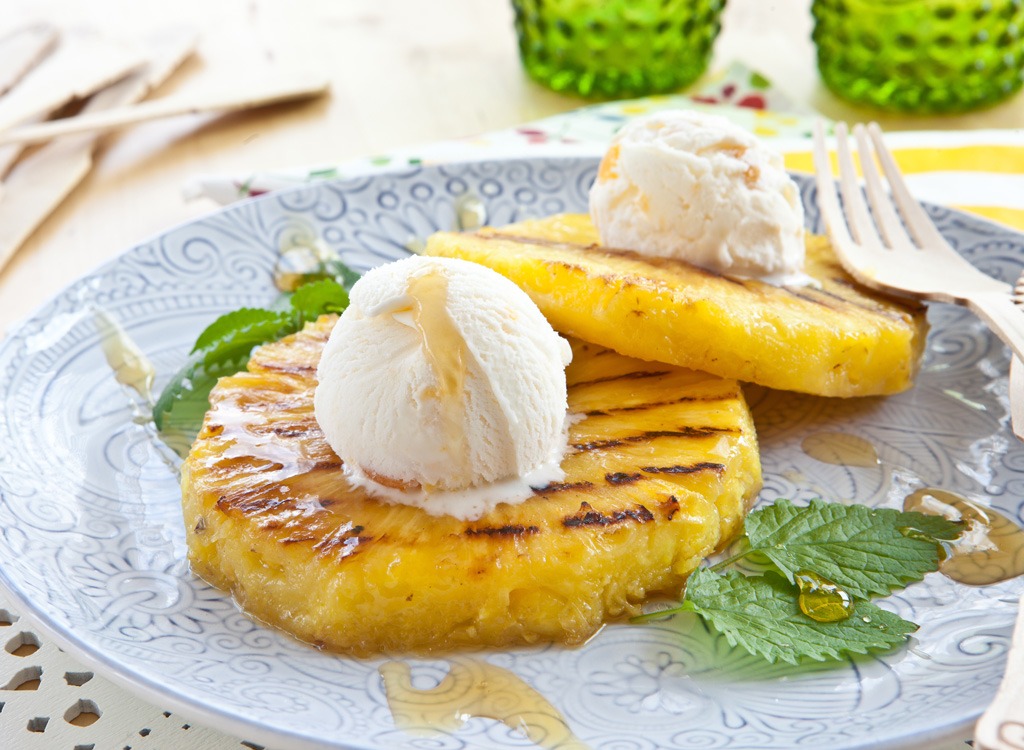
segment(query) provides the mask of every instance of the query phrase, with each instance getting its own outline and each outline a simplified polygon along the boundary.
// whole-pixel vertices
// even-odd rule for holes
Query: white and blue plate
[[[530,743],[504,725],[476,717],[449,737],[416,738],[395,727],[375,660],[357,660],[322,652],[251,620],[227,596],[191,575],[187,562],[177,475],[127,390],[116,382],[98,343],[97,308],[117,320],[156,366],[158,390],[181,364],[198,332],[218,314],[245,305],[267,305],[275,296],[271,273],[281,247],[321,241],[359,271],[405,255],[408,242],[454,225],[460,196],[477,195],[493,225],[565,211],[585,211],[595,159],[531,159],[426,167],[352,180],[315,184],[232,206],[144,242],[66,289],[0,342],[0,582],[49,636],[73,654],[143,696],[206,724],[278,748],[524,748]],[[737,650],[686,617],[648,625],[613,624],[579,649],[550,646],[486,653],[484,658],[519,675],[562,711],[575,735],[596,750],[927,747],[932,740],[970,731],[970,725],[990,701],[1001,677],[1023,579],[986,587],[967,587],[935,573],[885,604],[922,626],[910,646],[887,654],[801,668],[768,665]],[[750,389],[766,477],[762,500],[818,497],[896,507],[913,488],[935,486],[969,496],[1024,524],[1024,448],[1008,430],[1007,350],[972,317],[960,308],[936,305],[929,310],[932,330],[922,372],[914,389],[891,398],[829,399]],[[1024,237],[1006,229],[945,208],[928,208],[947,240],[986,273],[1012,282],[1024,257]],[[817,462],[800,449],[806,435],[836,431],[866,439],[879,451],[878,467],[855,468]],[[445,660],[414,660],[415,685],[428,688],[444,674]],[[810,229],[822,231],[811,181],[800,181]]]

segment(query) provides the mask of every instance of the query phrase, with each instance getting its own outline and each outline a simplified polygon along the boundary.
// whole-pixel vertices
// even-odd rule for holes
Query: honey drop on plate
[[[936,488],[923,488],[912,493],[904,500],[904,510],[943,516],[952,520],[963,520],[967,527],[958,539],[943,548],[945,555],[940,566],[940,572],[952,579],[968,585],[982,586],[996,583],[1024,574],[1024,531],[1014,521],[994,509],[968,499],[956,493]]]
[[[872,443],[855,435],[837,432],[820,432],[807,436],[802,442],[801,447],[804,453],[815,460],[832,465],[870,468],[879,465],[878,452]]]
[[[512,672],[479,659],[457,657],[449,660],[449,672],[434,688],[422,689],[413,686],[410,664],[403,661],[390,661],[380,666],[379,671],[383,679],[386,695],[396,726],[409,733],[427,736],[454,732],[473,716],[494,719],[519,732],[536,745],[547,750],[589,750],[588,746],[573,734],[561,713],[542,695]]]

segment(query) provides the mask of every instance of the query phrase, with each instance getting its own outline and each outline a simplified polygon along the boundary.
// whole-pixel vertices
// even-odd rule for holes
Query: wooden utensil
[[[75,98],[85,97],[132,72],[145,63],[145,57],[136,49],[89,30],[76,30],[64,34],[55,50],[22,78],[14,88],[0,98],[0,131],[12,126],[42,118]],[[20,146],[0,147],[0,180],[23,151]]]
[[[84,98],[132,72],[146,62],[143,53],[132,46],[118,43],[97,33],[88,31],[74,31],[64,34],[56,49],[0,99],[0,132],[36,117],[48,114],[75,98]]]
[[[0,202],[0,271],[4,268],[21,244],[62,201],[91,169],[94,149],[99,135],[85,134],[50,144],[24,159],[15,169],[4,183],[5,194]],[[168,77],[194,49],[197,36],[192,30],[175,30],[150,39],[147,46],[153,53],[151,61],[136,73],[96,94],[85,106],[84,113],[89,114],[140,100]]]
[[[980,750],[1024,750],[1024,617],[1021,613],[1024,609],[1024,595],[1018,605],[1018,615],[1010,649],[1005,673],[994,700],[980,718],[975,729],[975,749]]]
[[[1019,439],[1024,440],[1024,362],[1014,355],[1011,359],[1009,371],[1008,395],[1010,407],[1010,421],[1012,431]],[[1013,296],[1014,301],[1022,310],[1024,315],[1024,271],[1018,278],[1014,287]]]
[[[10,90],[17,82],[55,47],[59,36],[57,29],[52,25],[41,23],[20,28],[0,39],[0,96]]]
[[[249,86],[237,91],[222,90],[205,94],[181,94],[139,104],[80,114],[74,117],[21,127],[0,134],[0,145],[36,143],[74,134],[105,131],[149,120],[185,114],[232,111],[285,102],[318,97],[328,90],[328,81],[318,76],[292,76],[270,81],[265,80],[256,86]]]

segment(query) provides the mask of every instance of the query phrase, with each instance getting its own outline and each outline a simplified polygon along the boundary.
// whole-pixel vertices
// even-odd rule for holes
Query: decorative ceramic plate
[[[116,319],[155,365],[159,389],[182,362],[197,333],[220,312],[273,299],[272,270],[281,248],[322,242],[359,270],[403,256],[410,241],[456,223],[459,196],[478,195],[493,225],[564,211],[585,211],[596,159],[491,162],[427,168],[305,187],[233,206],[143,243],[68,288],[2,341],[0,355],[0,581],[58,643],[131,689],[207,724],[279,748],[494,748],[530,746],[520,734],[492,720],[473,718],[454,733],[420,739],[396,727],[384,695],[379,660],[357,660],[326,654],[248,619],[225,595],[192,576],[187,565],[175,463],[157,441],[133,393],[117,383],[100,347],[96,309]],[[935,573],[886,604],[922,626],[911,646],[885,655],[805,667],[771,666],[732,648],[685,616],[653,625],[611,625],[581,648],[541,647],[477,655],[521,677],[559,710],[582,743],[602,750],[901,747],[963,730],[989,702],[1000,679],[1022,580],[970,588]],[[929,350],[916,388],[895,397],[848,400],[749,390],[763,450],[766,502],[778,497],[852,499],[865,504],[897,506],[911,490],[929,485],[964,494],[1024,523],[1024,450],[1007,429],[1007,352],[974,318],[959,309],[934,305]],[[1024,248],[1020,235],[948,209],[929,209],[948,241],[985,271],[1006,281],[1016,277]],[[805,437],[836,433],[854,436],[877,451],[879,463],[864,467],[821,462],[803,450]],[[447,661],[411,660],[414,687],[429,688],[445,676]],[[801,181],[810,228],[820,230],[811,183]]]

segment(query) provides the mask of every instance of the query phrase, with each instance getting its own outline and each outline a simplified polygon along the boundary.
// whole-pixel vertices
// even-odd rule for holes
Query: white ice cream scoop
[[[501,502],[519,502],[529,497],[533,488],[565,477],[559,465],[567,444],[567,399],[564,369],[571,359],[570,345],[554,331],[529,297],[514,283],[481,265],[457,259],[413,257],[370,270],[352,289],[350,305],[337,322],[320,360],[314,404],[317,421],[353,481],[386,500],[419,506],[431,513],[474,519]]]
[[[649,255],[679,259],[714,272],[782,284],[806,283],[810,280],[802,272],[805,254],[802,204],[797,186],[785,171],[781,155],[767,147],[747,131],[723,118],[690,111],[663,111],[630,122],[617,133],[603,159],[590,193],[590,213],[604,245]]]

